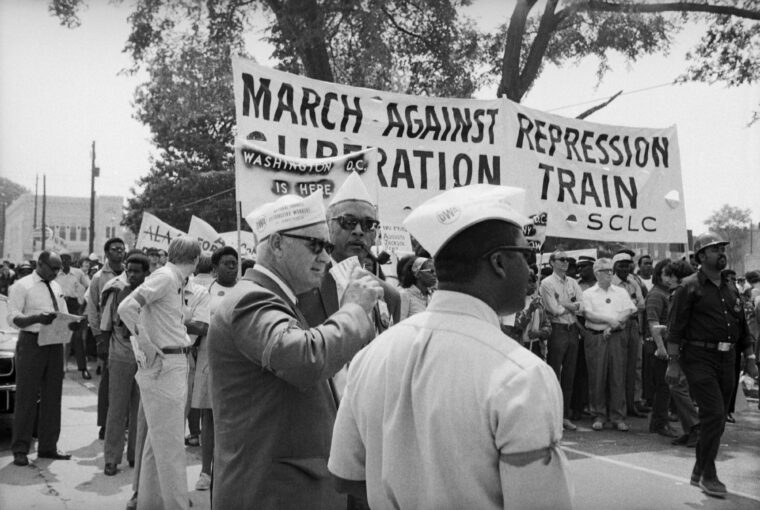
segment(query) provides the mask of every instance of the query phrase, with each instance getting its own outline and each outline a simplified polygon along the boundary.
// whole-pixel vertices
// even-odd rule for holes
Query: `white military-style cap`
[[[260,243],[270,235],[276,232],[297,229],[326,222],[326,215],[323,203],[322,193],[318,191],[304,198],[294,195],[286,195],[274,201],[263,205],[251,212],[246,218],[253,231],[257,244]]]
[[[629,254],[625,253],[618,253],[613,256],[612,261],[613,267],[616,263],[620,262],[625,261],[633,262],[632,258]]]
[[[329,204],[331,206],[344,201],[363,201],[375,206],[377,201],[373,200],[367,188],[359,174],[352,171],[348,177],[336,192]]]
[[[450,189],[426,201],[411,212],[403,222],[405,227],[430,254],[436,256],[449,240],[470,226],[489,220],[501,220],[522,228],[531,222],[522,212],[525,200],[525,190],[521,188],[484,184],[477,184]]]

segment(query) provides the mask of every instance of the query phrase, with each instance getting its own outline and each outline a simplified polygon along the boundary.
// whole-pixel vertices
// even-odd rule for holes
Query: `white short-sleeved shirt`
[[[346,393],[338,410],[328,468],[334,475],[349,480],[366,480],[369,504],[373,509],[394,508],[423,509],[469,508],[486,509],[530,505],[524,500],[533,490],[537,504],[551,508],[569,508],[571,504],[565,457],[557,446],[562,436],[562,396],[557,380],[549,366],[501,332],[497,315],[485,302],[465,294],[439,290],[433,296],[427,310],[395,325],[373,341],[355,357],[350,366]]]
[[[621,316],[636,312],[636,306],[630,298],[625,289],[615,285],[610,285],[606,291],[596,284],[583,292],[584,309],[599,315],[603,315],[612,318],[619,319]],[[586,325],[589,329],[600,331],[608,328],[607,324],[597,323],[587,318]]]
[[[30,325],[24,328],[18,328],[13,321],[18,315],[29,315],[52,312],[56,311],[50,291],[42,278],[36,271],[15,282],[9,289],[8,306],[9,311],[7,319],[9,324],[23,331],[38,333],[41,327],[39,323]],[[68,312],[61,287],[53,280],[49,284],[57,303],[59,312]]]
[[[133,293],[133,297],[139,301],[142,305],[140,313],[140,323],[148,337],[158,348],[184,347],[190,345],[190,340],[187,335],[184,323],[183,278],[178,268],[172,262],[167,264],[151,273],[145,280]]]
[[[183,315],[190,320],[196,322],[200,322],[208,325],[210,322],[210,307],[211,297],[207,288],[200,285],[191,280],[187,282],[184,291],[184,307]],[[188,335],[192,342],[196,341],[197,335]]]

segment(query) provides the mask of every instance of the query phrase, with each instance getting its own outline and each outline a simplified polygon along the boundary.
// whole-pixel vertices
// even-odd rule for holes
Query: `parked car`
[[[16,345],[18,338],[18,330],[10,326],[7,321],[8,309],[7,296],[0,295],[0,413],[13,413],[15,405],[16,381],[15,359]]]

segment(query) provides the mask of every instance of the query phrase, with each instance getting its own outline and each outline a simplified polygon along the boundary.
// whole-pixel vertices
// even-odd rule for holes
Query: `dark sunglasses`
[[[498,246],[491,249],[487,252],[482,255],[482,258],[487,258],[494,253],[498,251],[517,252],[521,254],[524,258],[527,263],[530,264],[534,262],[536,258],[535,256],[535,252],[532,247],[509,246]]]
[[[334,250],[334,245],[328,241],[324,239],[298,235],[281,232],[280,233],[281,236],[304,240],[308,241],[307,245],[310,250],[313,254],[320,254],[323,250],[330,254]]]
[[[379,225],[379,221],[371,218],[357,218],[350,216],[339,216],[331,218],[332,221],[337,221],[341,228],[348,231],[352,231],[356,228],[357,224],[361,225],[362,232],[374,232]]]
[[[567,263],[568,261],[568,259],[564,257],[557,257],[559,258],[554,258],[553,261],[557,261],[563,263]]]

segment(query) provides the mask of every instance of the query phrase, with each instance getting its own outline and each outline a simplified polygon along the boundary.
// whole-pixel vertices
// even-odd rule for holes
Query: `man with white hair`
[[[325,272],[331,249],[321,195],[314,194],[304,199],[294,196],[285,196],[256,210],[247,217],[257,239],[257,263],[226,295],[212,317],[208,338],[211,400],[215,429],[212,508],[220,510],[254,507],[262,509],[303,508],[346,508],[346,498],[335,491],[326,467],[337,406],[337,396],[331,383],[332,376],[375,336],[370,315],[383,290],[373,276],[358,267],[350,274],[338,309],[321,324],[311,328],[297,306],[297,295],[318,286]]]
[[[136,375],[148,430],[143,450],[138,489],[137,508],[187,509],[189,502],[184,444],[184,414],[187,390],[187,355],[192,345],[183,319],[185,281],[193,273],[202,251],[197,241],[187,236],[181,236],[172,240],[169,247],[167,264],[150,274],[143,283],[119,305],[118,312],[124,324],[135,337],[137,348],[133,345],[138,363],[138,370]]]
[[[341,489],[368,503],[371,508],[440,509],[447,508],[500,509],[505,507],[566,509],[572,507],[565,457],[558,444],[562,436],[562,397],[557,380],[549,365],[500,330],[499,315],[518,312],[524,306],[528,277],[526,258],[533,254],[521,231],[528,220],[511,207],[517,190],[503,186],[477,185],[452,189],[424,203],[407,217],[403,225],[433,255],[440,285],[426,309],[384,332],[354,358],[349,368],[348,381],[336,421],[328,466]]]

